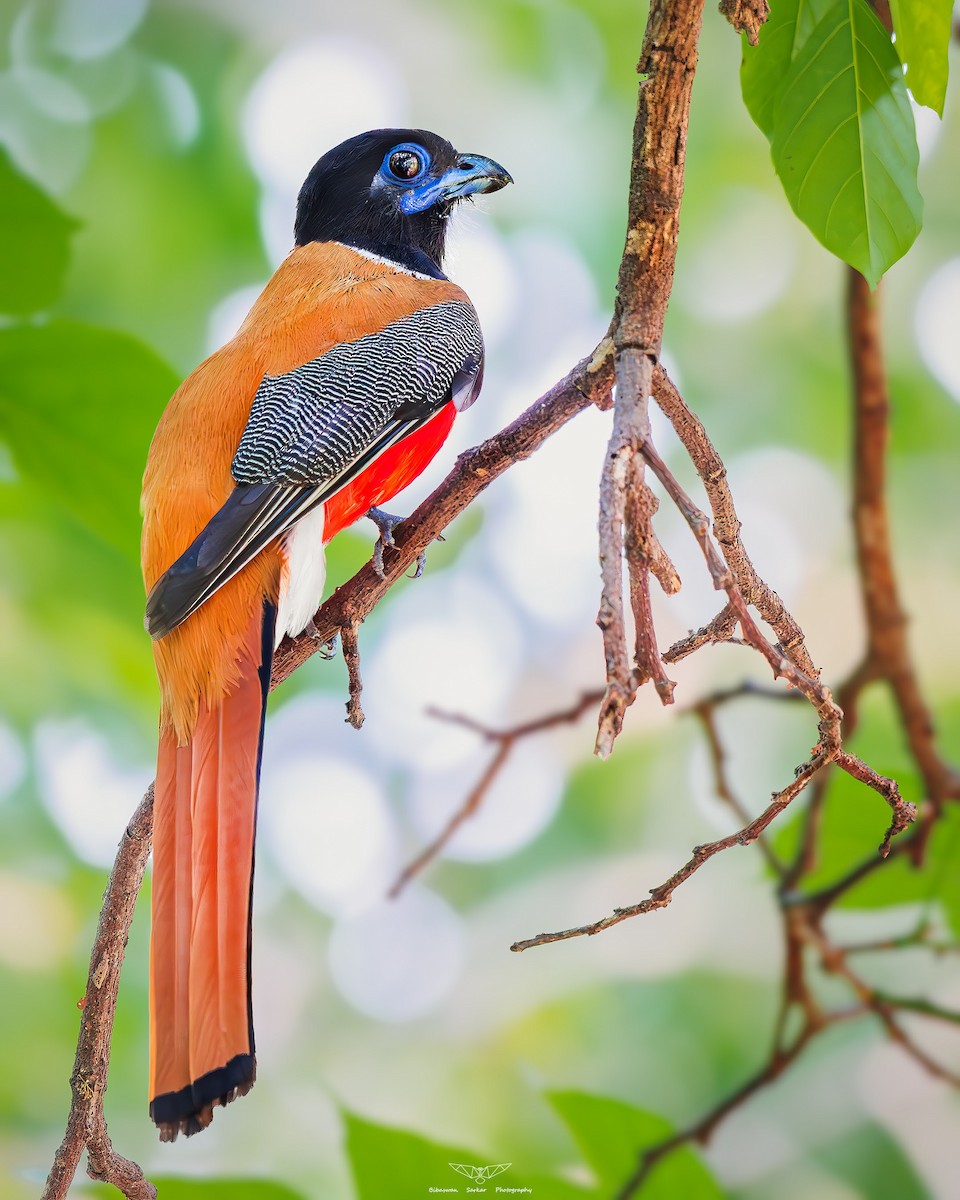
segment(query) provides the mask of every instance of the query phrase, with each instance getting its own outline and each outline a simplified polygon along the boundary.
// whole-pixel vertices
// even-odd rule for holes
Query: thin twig
[[[886,856],[873,852],[830,884],[810,893],[794,892],[784,895],[783,900],[784,904],[800,904],[807,905],[822,912],[830,908],[845,894],[883,866],[888,861],[898,855],[911,853],[917,833],[917,827],[913,828],[896,841],[892,843]]]
[[[694,653],[706,645],[730,642],[737,624],[736,615],[730,605],[726,604],[722,610],[705,626],[696,631],[692,631],[686,636],[676,642],[664,652],[663,658],[668,663],[676,663]]]
[[[874,790],[883,797],[891,808],[893,813],[892,821],[879,848],[880,857],[886,858],[890,851],[892,838],[904,832],[917,817],[917,806],[911,802],[904,801],[900,795],[898,786],[895,780],[881,775],[855,756],[840,749],[834,760],[837,766],[852,777]]]
[[[755,569],[740,537],[741,526],[727,479],[726,467],[700,421],[687,405],[662,366],[658,364],[653,377],[653,398],[670,422],[695,467],[707,494],[713,518],[714,536],[746,602],[756,608],[765,622],[776,633],[780,649],[806,676],[817,679],[818,673],[806,648],[802,630],[777,593],[764,582]],[[731,618],[725,609],[726,616],[720,626]],[[666,654],[667,661],[676,661]]]
[[[636,672],[629,654],[623,592],[623,571],[627,493],[632,480],[635,484],[634,459],[638,446],[648,428],[645,398],[649,391],[651,365],[648,356],[632,351],[617,354],[614,424],[600,482],[599,553],[602,587],[600,604],[596,622],[602,633],[607,685],[600,707],[595,752],[602,759],[608,758],[622,729],[625,711],[634,701],[639,686],[651,679],[662,689],[661,698],[668,704],[672,698],[672,688],[659,659],[650,613],[648,576],[634,553],[628,561],[631,594],[637,625],[635,643]],[[643,544],[643,530],[636,532],[633,545]]]
[[[624,527],[621,539],[623,556],[627,567],[627,588],[634,619],[634,661],[636,668],[633,679],[638,688],[650,679],[663,705],[673,703],[675,686],[668,676],[657,645],[650,593],[650,579],[655,552],[654,548],[655,538],[652,521],[659,502],[644,480],[642,457],[635,452],[629,461],[625,488]]]
[[[707,740],[714,780],[714,789],[717,795],[732,811],[741,823],[746,824],[750,819],[749,811],[733,790],[726,772],[726,752],[716,724],[716,714],[717,702],[708,698],[694,707],[693,711],[702,724]],[[757,839],[757,844],[768,864],[777,875],[782,876],[786,869],[766,837],[761,834]]]
[[[436,709],[428,710],[431,716],[469,729],[496,745],[496,750],[477,782],[437,836],[405,867],[390,888],[388,894],[389,898],[396,898],[407,884],[438,856],[464,822],[476,813],[497,777],[506,764],[517,742],[530,736],[564,724],[576,722],[603,697],[602,689],[585,693],[571,708],[543,716],[505,730],[494,730],[463,714],[451,713]]]
[[[592,936],[626,920],[665,907],[670,903],[674,891],[695,873],[706,862],[720,852],[735,847],[752,844],[770,824],[807,786],[813,774],[829,759],[830,751],[823,749],[817,751],[809,760],[796,769],[794,780],[774,796],[769,804],[760,815],[736,832],[718,840],[695,847],[687,862],[658,887],[651,889],[650,898],[630,906],[615,909],[612,915],[591,923],[553,933],[542,933],[514,943],[510,946],[511,951],[520,952],[533,947],[581,936]]]
[[[460,807],[455,811],[441,831],[401,872],[388,891],[388,898],[395,899],[409,882],[440,854],[466,820],[475,814],[496,778],[504,766],[510,754],[512,742],[505,740],[500,742],[492,758]]]
[[[922,947],[936,955],[960,953],[960,945],[956,941],[935,937],[933,927],[925,918],[918,926],[904,934],[864,942],[843,944],[843,952],[846,956],[895,951],[901,949]]]
[[[675,1150],[690,1142],[705,1143],[720,1123],[732,1112],[746,1103],[752,1096],[772,1083],[797,1059],[812,1039],[816,1031],[805,1026],[787,1048],[777,1048],[768,1058],[762,1067],[694,1124],[683,1129],[641,1152],[637,1169],[626,1181],[617,1195],[617,1200],[630,1200],[646,1182],[658,1163]]]

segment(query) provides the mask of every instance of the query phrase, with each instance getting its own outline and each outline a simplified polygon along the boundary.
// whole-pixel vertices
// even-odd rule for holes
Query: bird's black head
[[[495,191],[512,181],[508,172],[496,162],[478,155],[458,153],[449,142],[430,132],[416,129],[379,129],[353,137],[326,153],[314,166],[300,191],[295,228],[296,245],[317,241],[335,241],[375,253],[427,274],[440,274],[444,249],[447,217],[457,201],[472,194]]]

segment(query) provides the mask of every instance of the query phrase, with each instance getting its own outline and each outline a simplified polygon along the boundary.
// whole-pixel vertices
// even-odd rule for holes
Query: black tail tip
[[[207,1073],[178,1091],[164,1093],[151,1100],[149,1108],[150,1116],[159,1129],[161,1142],[173,1142],[180,1133],[188,1137],[205,1129],[212,1122],[214,1109],[250,1092],[256,1078],[256,1060],[252,1054],[242,1054],[234,1057],[223,1067]]]

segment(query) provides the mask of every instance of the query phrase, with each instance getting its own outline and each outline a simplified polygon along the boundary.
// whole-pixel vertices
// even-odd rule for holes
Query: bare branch
[[[625,920],[668,906],[675,890],[688,879],[706,862],[720,852],[736,846],[745,846],[755,841],[778,815],[805,789],[814,773],[833,756],[826,749],[818,751],[806,762],[796,769],[794,781],[774,795],[770,803],[758,817],[733,834],[715,841],[695,847],[689,860],[663,883],[650,891],[650,898],[631,906],[615,909],[612,915],[589,924],[553,933],[544,933],[513,943],[509,949],[518,952],[537,946],[580,936],[593,936]]]
[[[840,750],[834,760],[843,771],[872,789],[882,796],[890,806],[893,812],[892,822],[879,848],[879,854],[885,859],[889,853],[892,838],[907,829],[917,816],[916,804],[904,801],[900,795],[898,786],[895,780],[880,775],[857,757]]]
[[[622,728],[625,711],[634,701],[638,687],[648,679],[663,678],[649,611],[649,585],[646,572],[632,558],[630,585],[638,627],[636,637],[637,673],[633,669],[628,648],[623,592],[623,562],[625,547],[626,498],[635,454],[641,441],[649,432],[645,407],[636,397],[649,393],[650,364],[647,358],[632,351],[618,356],[616,367],[616,393],[613,429],[600,483],[599,550],[602,590],[597,620],[603,639],[607,686],[600,708],[595,753],[604,760],[610,755]],[[644,537],[642,530],[635,534],[635,544],[642,544]]]
[[[700,421],[688,407],[662,367],[658,366],[654,372],[653,385],[654,399],[667,417],[685,448],[704,486],[713,516],[714,534],[721,551],[747,604],[752,605],[775,633],[782,651],[808,678],[818,678],[818,673],[806,648],[802,631],[776,592],[761,579],[747,553],[740,537],[741,526],[727,480],[727,469]]]
[[[693,1142],[706,1143],[718,1125],[732,1112],[742,1106],[755,1094],[775,1081],[800,1055],[815,1035],[815,1031],[807,1025],[787,1048],[775,1048],[759,1070],[694,1124],[679,1131],[658,1143],[642,1151],[636,1171],[629,1177],[617,1195],[617,1200],[627,1200],[636,1195],[659,1162],[681,1146]]]
[[[145,1180],[139,1167],[113,1152],[103,1118],[103,1098],[106,1090],[112,1032],[122,962],[152,840],[153,787],[152,783],[124,832],[104,898],[93,948],[84,998],[76,1058],[71,1079],[72,1101],[65,1136],[56,1154],[41,1200],[65,1200],[84,1149],[89,1147],[93,1178],[114,1184],[129,1200],[153,1200],[157,1190]]]
[[[726,772],[726,753],[716,725],[716,709],[721,700],[708,698],[693,707],[693,711],[700,721],[706,734],[716,794],[732,811],[742,824],[750,822],[750,815],[745,806],[733,790]],[[768,864],[781,877],[786,869],[766,838],[761,833],[756,841]]]
[[[665,662],[675,663],[695,652],[705,645],[716,644],[731,641],[737,624],[737,618],[731,606],[727,604],[707,625],[696,631],[692,631],[685,637],[673,644],[663,655]]]
[[[684,177],[686,134],[704,0],[686,0],[682,3],[652,5],[637,70],[641,77],[634,133],[626,241],[620,268],[614,332],[616,385],[613,426],[600,483],[599,539],[602,591],[597,622],[603,634],[607,686],[599,712],[596,754],[607,759],[622,728],[624,714],[642,683],[652,679],[663,704],[673,702],[673,688],[658,652],[649,601],[650,511],[640,496],[628,506],[627,495],[643,488],[642,470],[636,456],[650,434],[648,405],[654,366],[660,354],[665,314],[672,288]],[[636,624],[635,653],[636,671],[630,666],[623,600],[623,562],[625,553]]]
[[[464,802],[451,817],[440,833],[405,867],[388,891],[388,897],[392,899],[397,897],[411,880],[439,855],[465,821],[475,814],[496,778],[508,759],[512,745],[511,740],[502,740],[480,778],[468,794]]]
[[[440,854],[463,823],[477,811],[508,759],[518,741],[559,725],[576,722],[602,698],[603,692],[599,690],[584,694],[577,703],[568,709],[552,713],[505,730],[490,729],[468,716],[430,709],[431,715],[471,730],[496,745],[495,753],[462,804],[451,817],[440,833],[403,870],[388,892],[389,898],[395,898],[411,880]]]
[[[346,705],[347,721],[354,728],[359,730],[363,725],[365,718],[361,702],[363,685],[360,669],[360,658],[357,633],[358,627],[356,621],[348,621],[341,628],[341,636],[344,661],[347,667],[349,697]]]
[[[888,406],[878,315],[878,294],[871,294],[863,278],[851,270],[848,303],[855,400],[854,525],[868,637],[866,657],[838,692],[846,737],[856,727],[858,701],[863,690],[875,681],[886,680],[893,692],[907,741],[932,801],[918,827],[890,845],[917,815],[915,806],[902,800],[896,782],[883,776],[840,747],[836,719],[831,720],[833,749],[815,779],[797,853],[777,889],[786,931],[784,997],[770,1058],[747,1083],[717,1104],[698,1123],[641,1152],[637,1168],[620,1193],[622,1200],[634,1195],[658,1162],[679,1146],[706,1139],[721,1120],[774,1078],[788,1061],[822,1029],[850,1017],[872,1015],[880,1021],[888,1037],[931,1074],[960,1088],[960,1077],[924,1050],[904,1027],[900,1015],[919,1016],[956,1025],[960,1014],[922,997],[900,997],[875,988],[850,966],[849,956],[926,945],[935,953],[956,949],[955,944],[932,939],[927,921],[903,936],[841,947],[830,940],[821,927],[826,913],[850,889],[881,867],[889,856],[909,854],[917,863],[944,802],[960,794],[957,772],[945,764],[936,746],[930,711],[920,691],[906,636],[906,620],[898,595],[885,498],[885,464]],[[781,647],[809,682],[816,678],[800,637],[776,596],[759,581],[739,542],[739,526],[725,484],[722,463],[665,375],[658,368],[654,381],[655,393],[694,460],[709,495],[725,557],[743,592],[780,636]],[[819,892],[803,895],[794,889],[815,867],[831,768],[831,762],[881,795],[892,809],[893,819],[879,850]],[[853,1007],[823,1013],[812,994],[803,953],[804,943],[818,947],[823,968],[845,980],[859,1002]],[[731,640],[732,629],[744,613],[735,595],[726,608],[708,627],[676,644],[665,656],[671,662],[714,640]],[[786,1049],[781,1040],[789,1010],[798,1004],[805,1015],[802,1030]],[[713,725],[708,731],[720,793],[729,791],[722,774],[723,752]],[[755,637],[741,622],[746,642],[755,644]],[[720,7],[739,8],[734,0]]]
[[[893,693],[908,744],[936,813],[947,799],[960,799],[960,775],[943,760],[936,745],[933,716],[923,696],[909,650],[906,615],[899,597],[885,494],[889,406],[879,313],[880,290],[872,294],[864,278],[851,267],[848,271],[848,313],[855,424],[854,453],[854,528],[862,599],[869,633],[863,675],[886,680]],[[919,852],[926,839],[925,833],[916,845]]]
[[[639,454],[633,454],[628,467],[626,500],[624,512],[625,526],[622,538],[622,547],[627,567],[628,589],[635,627],[634,657],[637,687],[651,679],[663,705],[673,702],[674,684],[668,677],[657,646],[650,595],[650,576],[655,553],[654,548],[655,538],[652,521],[659,502],[644,480],[642,459]],[[668,578],[668,585],[674,581]]]
[[[960,953],[960,945],[955,941],[936,937],[932,926],[929,921],[923,920],[912,930],[904,934],[871,941],[843,945],[843,951],[847,956],[863,954],[894,951],[899,949],[921,947],[929,950],[935,955]]]

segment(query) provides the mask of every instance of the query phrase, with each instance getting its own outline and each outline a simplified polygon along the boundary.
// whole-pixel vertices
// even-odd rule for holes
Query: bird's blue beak
[[[462,154],[455,165],[438,177],[426,180],[421,184],[401,193],[398,200],[401,210],[408,214],[422,212],[439,203],[471,195],[496,191],[513,182],[512,177],[506,169],[490,158],[473,154]]]

